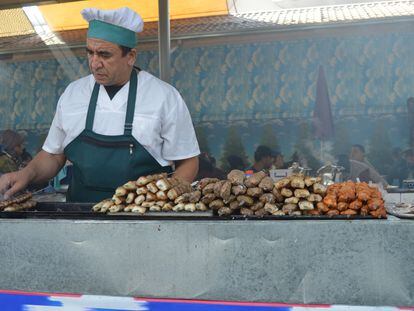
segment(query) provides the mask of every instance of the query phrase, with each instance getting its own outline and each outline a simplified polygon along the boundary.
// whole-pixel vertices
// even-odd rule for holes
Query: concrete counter
[[[393,218],[386,220],[352,220],[226,221],[89,221],[34,219],[0,219],[0,289],[149,297],[306,303],[409,306],[414,304],[414,221]]]

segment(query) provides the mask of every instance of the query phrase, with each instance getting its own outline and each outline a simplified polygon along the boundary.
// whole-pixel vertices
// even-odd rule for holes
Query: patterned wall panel
[[[411,58],[414,47],[414,33],[393,33],[379,35],[314,38],[280,41],[267,43],[235,44],[190,48],[186,49],[178,47],[172,55],[172,83],[180,91],[187,103],[196,126],[205,133],[211,151],[218,159],[223,152],[227,129],[231,126],[237,127],[249,157],[260,142],[264,126],[270,124],[274,129],[280,150],[289,156],[297,147],[298,138],[308,136],[309,144],[314,153],[320,152],[319,142],[312,137],[311,121],[315,100],[317,74],[319,65],[323,65],[328,85],[337,132],[337,136],[347,136],[350,143],[362,143],[369,147],[374,128],[380,123],[386,124],[387,134],[392,138],[392,146],[406,147],[408,143],[408,122],[405,116],[407,98],[414,95],[414,63]],[[88,73],[87,59],[70,55],[60,55],[54,60],[43,60],[28,62],[0,63],[0,128],[24,129],[31,133],[45,133],[52,119],[57,100],[67,84],[72,80]],[[144,51],[138,55],[138,65],[143,69],[157,75],[158,69],[158,51]],[[39,140],[34,138],[36,134],[29,134],[30,151],[38,148]],[[299,126],[305,124],[306,134],[299,136]],[[338,152],[332,141],[329,153],[333,155]]]

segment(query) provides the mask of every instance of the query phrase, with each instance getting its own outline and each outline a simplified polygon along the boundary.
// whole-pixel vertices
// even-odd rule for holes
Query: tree
[[[247,166],[248,158],[245,151],[241,138],[237,129],[234,125],[228,128],[226,141],[224,145],[222,155],[220,159],[220,166],[225,172],[229,171],[229,165],[227,161],[227,157],[231,155],[235,155],[240,157],[244,162]]]
[[[263,126],[262,139],[261,137],[260,145],[264,145],[270,148],[274,151],[278,150],[279,148],[277,140],[277,136],[275,134],[274,129],[274,125],[270,124],[267,124]]]
[[[206,130],[204,127],[196,127],[195,130],[199,146],[202,153],[204,152],[210,154],[210,150],[207,137]]]

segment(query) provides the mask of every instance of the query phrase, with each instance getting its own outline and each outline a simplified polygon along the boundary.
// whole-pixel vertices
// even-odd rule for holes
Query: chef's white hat
[[[104,40],[123,46],[134,48],[136,45],[136,33],[143,31],[143,20],[139,14],[129,8],[125,7],[114,10],[102,10],[94,8],[87,8],[81,11],[81,13],[84,19],[89,22],[88,38],[95,38]]]

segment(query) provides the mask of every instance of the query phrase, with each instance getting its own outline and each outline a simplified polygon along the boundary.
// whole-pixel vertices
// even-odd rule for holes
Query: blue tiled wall
[[[414,94],[414,33],[393,33],[377,35],[315,38],[267,43],[211,46],[184,49],[179,47],[172,55],[172,83],[180,91],[187,103],[197,129],[202,129],[206,136],[210,150],[216,158],[220,158],[226,138],[226,131],[231,125],[237,128],[247,153],[250,157],[261,140],[265,125],[270,125],[274,130],[280,150],[288,157],[305,138],[310,151],[316,155],[320,154],[320,144],[312,137],[311,121],[315,100],[318,66],[323,65],[330,93],[337,135],[336,143],[326,143],[324,149],[329,156],[344,152],[337,144],[361,143],[372,149],[377,142],[373,134],[380,127],[390,142],[389,148],[398,146],[404,148],[408,145],[408,121],[406,115],[406,99]],[[36,150],[52,119],[57,100],[70,80],[88,73],[86,58],[67,55],[64,61],[49,60],[9,63],[0,63],[0,128],[14,128],[28,132],[29,150]],[[141,68],[158,75],[158,55],[156,51],[146,51],[139,54],[138,63]],[[299,137],[299,129],[304,123],[308,129]]]

